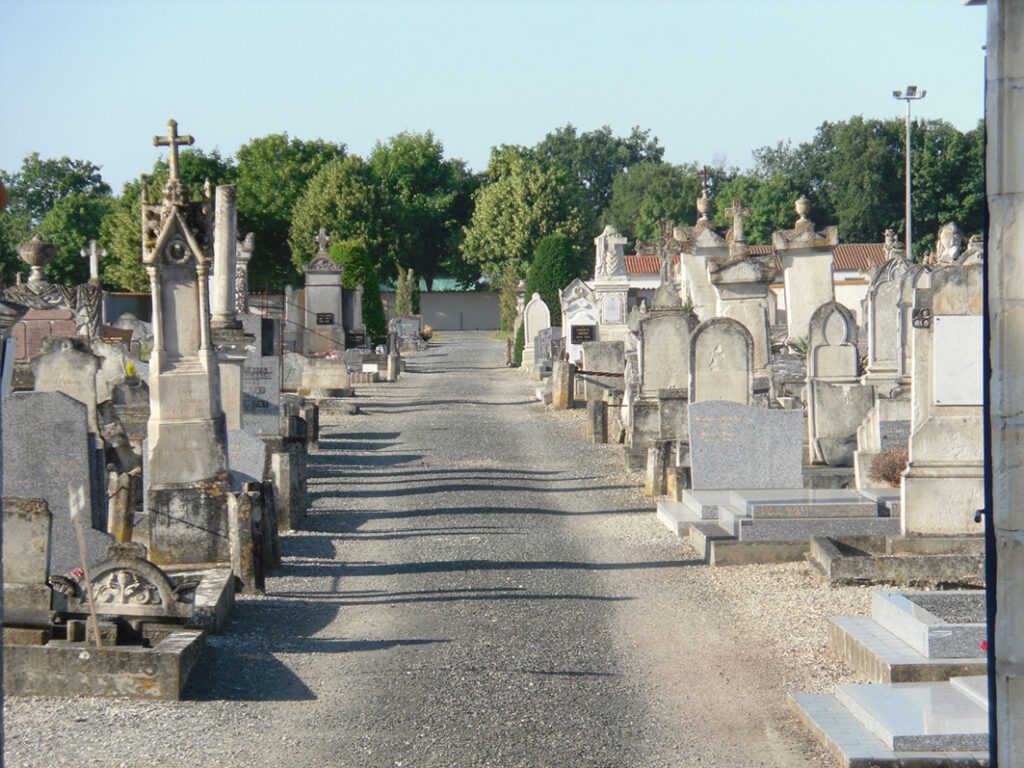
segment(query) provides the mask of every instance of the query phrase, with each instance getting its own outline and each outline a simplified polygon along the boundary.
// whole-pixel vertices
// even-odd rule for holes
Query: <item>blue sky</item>
[[[473,170],[484,171],[492,145],[535,143],[551,130],[570,122],[583,131],[606,125],[625,136],[634,125],[650,129],[666,149],[665,160],[750,166],[752,149],[783,140],[807,141],[822,122],[850,117],[903,117],[905,106],[890,94],[912,83],[928,90],[927,98],[914,104],[914,116],[947,119],[962,130],[973,128],[983,115],[985,8],[962,6],[960,0],[628,0],[553,1],[327,0],[0,0],[0,168],[13,172],[29,152],[91,160],[116,191],[166,152],[151,145],[172,116],[203,150],[232,154],[248,139],[280,131],[304,139],[340,141],[360,155],[400,131],[433,131],[450,157],[462,158]]]

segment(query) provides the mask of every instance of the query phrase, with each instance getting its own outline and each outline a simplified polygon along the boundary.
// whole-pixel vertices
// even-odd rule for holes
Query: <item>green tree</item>
[[[679,166],[666,163],[642,162],[615,176],[611,186],[611,199],[604,216],[604,223],[612,223],[628,238],[649,241],[657,239],[659,232],[658,222],[664,219],[671,219],[680,224],[694,224],[696,217],[695,203],[700,193],[701,180],[695,165]]]
[[[322,168],[310,181],[295,206],[288,242],[293,266],[298,270],[315,255],[317,248],[314,238],[320,227],[324,227],[335,241],[354,239],[361,241],[380,276],[387,254],[382,216],[383,196],[367,163],[355,154],[333,160]]]
[[[111,189],[102,179],[99,167],[90,162],[66,157],[41,159],[38,153],[33,153],[22,160],[21,168],[15,173],[0,171],[0,178],[4,178],[9,200],[9,206],[0,213],[0,273],[10,281],[18,270],[27,274],[28,268],[18,259],[17,246],[27,241],[60,201],[67,200],[51,221],[44,236],[50,239],[60,233],[61,254],[48,273],[56,280],[79,274],[66,258],[71,239],[84,234],[85,240],[95,236],[96,227],[91,224],[97,212],[110,199]],[[66,234],[55,232],[59,220],[76,229]]]
[[[101,224],[99,242],[109,252],[101,273],[104,285],[116,290],[144,292],[149,290],[149,283],[141,258],[141,195],[144,188],[152,205],[161,202],[169,171],[166,161],[161,158],[155,162],[152,171],[126,183],[121,194],[111,205]],[[179,176],[189,189],[191,201],[200,201],[205,193],[205,184],[209,180],[212,196],[214,186],[235,183],[236,171],[230,158],[224,160],[216,150],[209,153],[196,149],[185,149],[179,155]]]
[[[403,316],[415,314],[414,303],[414,292],[416,280],[412,269],[406,270],[400,268],[395,293],[395,313],[399,316]]]
[[[368,335],[373,342],[380,342],[386,335],[386,319],[380,291],[379,277],[362,243],[357,240],[344,240],[330,246],[330,257],[342,266],[342,287],[353,291],[358,285],[363,285],[362,312],[363,322]]]
[[[250,266],[250,286],[254,289],[278,289],[297,280],[302,259],[295,260],[289,248],[289,235],[295,207],[310,181],[327,165],[345,156],[345,145],[318,140],[308,141],[288,137],[286,132],[253,139],[241,146],[236,154],[240,235],[252,231],[256,238],[256,250]]]
[[[404,132],[392,137],[387,144],[377,143],[369,159],[370,168],[382,189],[384,230],[388,264],[382,264],[384,277],[390,277],[397,270],[412,269],[424,279],[429,291],[436,275],[458,259],[462,228],[468,224],[472,192],[476,185],[475,179],[459,160],[445,160],[442,144],[429,131],[423,134]]]
[[[519,148],[504,147],[493,151],[486,182],[475,194],[475,208],[462,245],[463,256],[467,263],[477,265],[483,274],[495,277],[500,274],[507,263],[520,274],[525,272],[540,241],[547,235],[557,232],[564,234],[580,249],[583,238],[583,215],[580,200],[565,191],[571,182],[557,169],[547,168]],[[577,260],[582,251],[577,250]]]
[[[533,151],[536,156],[564,172],[567,178],[580,189],[585,203],[584,207],[591,230],[611,203],[615,178],[637,164],[656,164],[661,162],[664,150],[649,131],[634,127],[628,137],[616,137],[609,126],[577,134],[577,130],[571,123],[546,135]]]
[[[553,325],[561,325],[560,300],[560,292],[576,278],[580,276],[580,268],[577,251],[570,237],[560,233],[554,233],[543,238],[538,246],[527,277],[527,295],[538,292],[551,311]]]
[[[47,266],[46,270],[51,281],[58,284],[73,285],[82,283],[89,279],[88,259],[81,256],[82,249],[86,247],[89,240],[100,238],[102,219],[113,210],[114,202],[110,196],[95,197],[83,192],[73,192],[56,201],[36,230],[45,240],[56,245],[58,250],[57,258]]]

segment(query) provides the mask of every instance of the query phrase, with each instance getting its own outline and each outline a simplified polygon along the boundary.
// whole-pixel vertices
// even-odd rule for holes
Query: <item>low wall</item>
[[[420,293],[420,312],[423,316],[425,324],[436,330],[498,330],[500,326],[499,293],[490,291],[435,291]],[[394,316],[394,292],[384,292],[382,296],[386,304],[388,317]]]

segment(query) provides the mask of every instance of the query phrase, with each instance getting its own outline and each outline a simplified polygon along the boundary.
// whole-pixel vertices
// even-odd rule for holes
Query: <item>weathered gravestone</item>
[[[852,466],[854,453],[857,446],[857,431],[873,404],[873,388],[860,384],[856,321],[849,309],[833,301],[819,307],[810,319],[809,330],[807,385],[809,442],[815,461],[832,466]]]
[[[747,405],[752,404],[753,390],[753,340],[748,330],[739,322],[730,318],[712,318],[701,323],[692,334],[690,344],[690,378],[689,395],[691,403],[707,400],[725,400]]]
[[[72,337],[49,336],[43,341],[39,354],[32,362],[34,374],[34,390],[39,391],[61,392],[86,405],[90,432],[98,436],[96,377],[101,361],[82,340]]]
[[[280,323],[273,319],[253,314],[241,314],[239,318],[247,335],[251,335],[255,340],[246,350],[246,357],[242,370],[242,429],[254,434],[278,434],[280,418],[281,359],[278,355]]]
[[[694,227],[677,227],[672,234],[681,243],[682,282],[681,295],[689,301],[695,314],[702,320],[710,319],[716,315],[717,294],[710,280],[708,265],[710,260],[724,258],[728,252],[728,246],[725,239],[715,231],[714,223],[710,216],[712,205],[705,187],[696,203],[699,216]]]
[[[539,294],[534,292],[531,299],[526,305],[523,313],[524,335],[525,340],[522,363],[522,368],[529,368],[536,364],[535,360],[534,341],[540,332],[551,327],[550,316],[550,310]]]
[[[792,230],[780,230],[773,232],[772,243],[774,250],[779,254],[783,274],[788,334],[790,340],[808,338],[811,316],[818,307],[833,300],[834,296],[833,277],[833,249],[838,243],[837,226],[831,226],[818,233],[814,224],[808,217],[811,202],[805,197],[801,196],[794,205],[799,217]]]
[[[802,465],[804,419],[802,411],[760,408],[726,401],[708,400],[690,404],[688,413],[692,488],[696,490],[779,489],[799,489],[803,488]]]
[[[590,373],[580,374],[584,389],[584,399],[588,401],[599,401],[606,400],[609,393],[622,393],[624,389],[623,375],[593,375],[593,372],[606,372],[610,374],[622,374],[625,363],[624,341],[595,341],[583,343],[582,370]]]
[[[533,342],[534,352],[534,366],[538,371],[551,369],[552,361],[558,357],[553,348],[553,342],[562,339],[562,329],[557,326],[541,329],[536,335]]]
[[[47,584],[50,549],[52,517],[45,500],[3,497],[3,597],[5,607],[45,609],[51,608],[51,593]]]
[[[69,515],[68,486],[85,488],[91,511],[91,520],[82,521],[88,562],[100,562],[113,538],[106,531],[106,498],[102,456],[87,426],[87,410],[84,404],[58,392],[15,392],[4,402],[2,410],[3,456],[3,492],[8,497],[45,499],[53,516],[53,526],[50,573],[64,574],[82,565],[75,532]]]

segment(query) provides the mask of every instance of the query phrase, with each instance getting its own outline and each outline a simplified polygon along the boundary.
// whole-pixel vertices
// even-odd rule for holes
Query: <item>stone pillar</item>
[[[249,310],[248,299],[248,269],[254,251],[255,243],[254,233],[249,232],[243,241],[238,241],[236,248],[235,283],[235,311],[242,315],[247,314]]]
[[[213,283],[211,306],[212,316],[211,325],[214,330],[237,329],[242,326],[235,316],[235,262],[237,246],[237,187],[233,185],[224,185],[216,187],[215,209]]]
[[[589,441],[595,443],[607,443],[607,416],[608,412],[607,403],[602,400],[587,400],[587,412],[586,435]]]
[[[672,235],[681,242],[682,280],[681,295],[684,302],[688,302],[699,319],[703,321],[716,316],[717,304],[717,295],[711,283],[708,268],[709,259],[722,258],[728,254],[728,247],[724,238],[716,232],[710,216],[712,205],[705,188],[697,202],[697,210],[700,215],[694,227],[677,227]]]
[[[988,0],[986,119],[987,140],[986,171],[989,215],[987,284],[989,292],[990,367],[992,372],[990,392],[992,496],[990,500],[996,539],[996,612],[994,645],[997,735],[993,755],[1001,766],[1015,766],[1024,763],[1024,615],[1019,600],[1024,581],[1024,508],[1019,501],[1024,480],[1024,388],[1020,387],[1024,369],[1024,274],[1019,265],[1024,249],[1024,103],[1020,95],[1024,90],[1024,3],[1007,0]]]
[[[838,227],[830,226],[816,233],[814,223],[807,217],[811,205],[806,197],[802,197],[794,204],[799,217],[793,230],[775,231],[772,236],[772,245],[779,254],[783,273],[788,337],[790,341],[808,337],[811,316],[819,307],[832,301],[834,297],[832,262],[832,250],[838,243]]]

